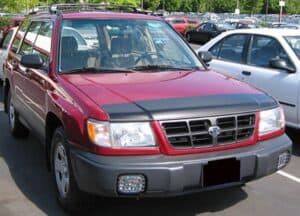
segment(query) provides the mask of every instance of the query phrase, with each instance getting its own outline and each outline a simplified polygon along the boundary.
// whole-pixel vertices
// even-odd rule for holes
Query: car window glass
[[[256,35],[253,39],[252,46],[250,50],[250,58],[249,63],[252,65],[263,67],[269,67],[269,63],[271,59],[278,58],[280,58],[286,60],[289,65],[291,65],[291,63],[288,56],[280,44],[276,39],[269,37]]]
[[[43,22],[38,35],[35,42],[34,46],[33,53],[37,53],[40,54],[46,64],[50,63],[49,62],[49,59],[51,47],[51,37],[52,39],[53,26],[51,22]]]
[[[294,51],[298,58],[300,59],[300,36],[289,36],[285,37],[285,38],[290,46]]]
[[[222,45],[219,52],[218,58],[234,62],[239,63],[241,63],[243,54],[243,50],[246,42],[247,40],[247,36],[245,35],[231,35],[223,40]]]
[[[212,24],[211,24],[210,28],[212,28],[209,30],[213,31],[216,31],[217,29],[216,25]]]
[[[212,57],[217,58],[219,54],[220,49],[222,44],[222,41],[216,44],[212,47],[209,49],[209,52],[214,56]]]
[[[203,27],[204,32],[205,31],[210,31],[211,29],[211,24],[209,23],[207,24]]]
[[[3,49],[7,49],[11,40],[11,39],[13,35],[13,30],[10,30],[6,36],[5,37],[3,41],[2,47]]]
[[[186,22],[182,19],[175,19],[171,21],[173,24],[182,24]]]
[[[197,24],[197,22],[193,20],[188,20],[188,23],[191,24]]]
[[[32,22],[27,32],[22,44],[19,52],[21,55],[28,54],[32,53],[33,49],[33,45],[36,39],[38,33],[40,29],[41,23],[42,22]]]
[[[12,44],[12,52],[16,53],[19,48],[20,44],[24,37],[26,31],[30,23],[31,22],[27,19],[25,19],[22,23],[17,33],[16,34],[16,35]]]
[[[164,22],[158,21],[144,20],[114,19],[112,20],[63,20],[60,51],[60,71],[65,72],[75,69],[87,67],[118,69],[127,70],[131,68],[144,67],[151,65],[162,65],[168,67],[193,68],[203,68],[198,59],[169,25]]]
[[[203,24],[201,24],[197,30],[200,31],[205,29],[207,24],[205,23]]]

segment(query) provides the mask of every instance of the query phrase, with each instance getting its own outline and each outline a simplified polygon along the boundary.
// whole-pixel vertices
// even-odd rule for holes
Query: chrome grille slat
[[[180,149],[189,148],[200,148],[233,144],[239,142],[247,140],[252,138],[254,134],[256,123],[256,116],[254,112],[245,114],[222,116],[210,117],[206,118],[192,119],[165,121],[160,122],[162,127],[169,142],[169,144],[176,148]],[[211,126],[220,126],[220,134],[214,138],[208,134],[208,129]]]

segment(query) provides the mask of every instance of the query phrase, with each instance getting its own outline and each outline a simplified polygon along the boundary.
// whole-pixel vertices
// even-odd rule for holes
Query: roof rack
[[[113,11],[124,12],[137,13],[148,14],[149,12],[150,11],[145,11],[135,6],[129,5],[121,5],[106,3],[97,3],[99,4],[93,3],[83,3],[71,4],[73,3],[67,4],[68,3],[64,4],[54,4],[48,7],[48,13],[55,14],[59,14],[65,12],[71,12],[92,11]],[[46,11],[42,10],[41,13],[45,12]],[[39,13],[41,12],[36,12]]]

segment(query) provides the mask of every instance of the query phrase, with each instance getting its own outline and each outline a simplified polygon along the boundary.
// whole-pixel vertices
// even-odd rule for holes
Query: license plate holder
[[[224,159],[220,160],[210,161],[203,167],[202,178],[202,183],[203,187],[207,187],[220,185],[230,183],[239,182],[240,180],[240,161],[235,158],[230,158],[228,159]]]

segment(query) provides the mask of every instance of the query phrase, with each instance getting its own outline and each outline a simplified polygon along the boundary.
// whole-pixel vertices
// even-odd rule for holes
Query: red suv
[[[165,18],[165,20],[171,24],[174,29],[177,29],[175,30],[183,35],[185,35],[186,31],[192,29],[190,28],[195,28],[199,26],[200,24],[200,22],[198,20],[182,16],[170,16]]]
[[[64,6],[60,6],[50,14],[41,14],[27,18],[19,28],[5,64],[5,80],[4,84],[5,106],[9,116],[9,124],[12,135],[18,138],[26,137],[30,131],[36,135],[45,146],[46,156],[57,190],[58,201],[66,208],[73,210],[88,201],[86,194],[114,197],[144,197],[171,196],[241,185],[248,181],[268,175],[284,167],[289,161],[291,150],[291,142],[284,132],[284,118],[282,110],[274,99],[264,93],[245,84],[207,69],[205,62],[210,60],[208,53],[201,53],[198,57],[180,36],[161,18],[133,13],[115,12],[89,12],[87,5],[78,12],[63,11]]]

